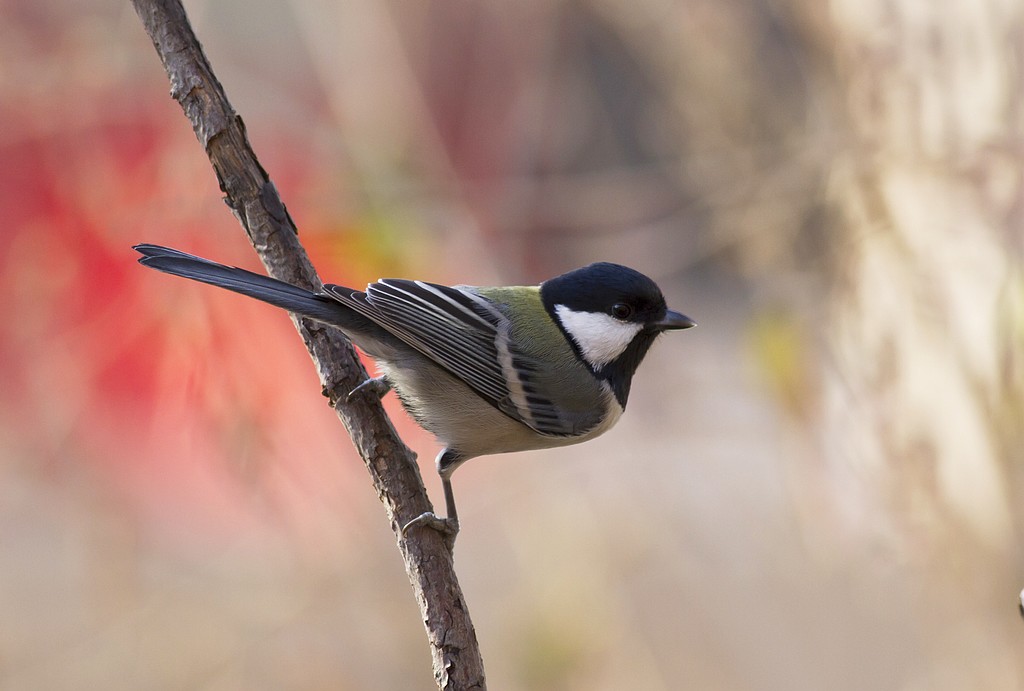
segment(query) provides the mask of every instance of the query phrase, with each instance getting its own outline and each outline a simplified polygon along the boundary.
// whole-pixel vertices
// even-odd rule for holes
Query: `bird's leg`
[[[459,530],[459,522],[450,477],[452,471],[462,460],[456,452],[444,449],[438,457],[437,464],[442,481],[442,486],[444,491],[447,517],[443,518],[432,512],[424,512],[404,525],[402,529],[403,537],[413,528],[422,526],[431,528],[440,532],[444,535],[450,548],[454,548],[454,542]]]
[[[431,512],[424,512],[404,525],[402,529],[403,537],[412,529],[418,527],[428,527],[441,532],[449,543],[449,547],[453,547],[455,539],[459,531],[459,523],[450,479],[441,479],[445,495],[447,517],[442,518]]]
[[[380,376],[366,379],[354,388],[347,396],[347,400],[351,401],[353,397],[360,393],[365,392],[382,399],[391,389],[391,383],[384,374]]]
[[[454,541],[459,531],[459,524],[450,480],[442,478],[442,485],[444,489],[447,513],[447,517],[442,518],[431,512],[424,512],[404,525],[402,530],[404,536],[412,529],[418,527],[429,527],[442,533],[450,543],[450,547],[454,545]]]

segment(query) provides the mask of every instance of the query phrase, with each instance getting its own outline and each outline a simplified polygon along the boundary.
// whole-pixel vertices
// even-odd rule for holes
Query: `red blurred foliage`
[[[4,230],[0,235],[0,289],[6,300],[0,328],[0,440],[16,452],[7,460],[54,482],[80,476],[116,488],[115,495],[162,526],[190,534],[215,535],[261,525],[284,525],[305,532],[326,512],[334,529],[348,504],[346,485],[363,472],[343,429],[320,395],[315,373],[284,312],[140,268],[129,246],[142,241],[166,244],[258,270],[236,222],[221,202],[214,174],[176,105],[156,85],[144,96],[102,90],[71,94],[58,105],[71,110],[77,98],[88,104],[88,117],[79,122],[67,109],[54,116],[50,99],[2,113],[9,133],[0,143],[0,208],[4,209]],[[304,236],[318,252],[346,256],[344,222],[295,205],[306,222]],[[283,155],[282,170],[271,172],[280,189],[306,189],[325,174],[310,157]],[[302,149],[303,142],[262,142],[269,151]],[[330,280],[344,283],[347,277],[331,270]]]

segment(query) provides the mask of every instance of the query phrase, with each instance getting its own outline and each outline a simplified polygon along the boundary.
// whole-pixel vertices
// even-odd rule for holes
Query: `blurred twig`
[[[484,671],[475,632],[453,566],[452,555],[439,532],[426,530],[403,537],[400,526],[431,507],[412,452],[402,443],[379,403],[365,396],[349,404],[345,395],[367,376],[348,342],[336,331],[301,319],[295,322],[318,370],[325,394],[344,423],[368,469],[392,525],[425,625],[432,655],[435,679],[441,689],[484,688]],[[212,163],[228,204],[242,224],[269,273],[279,279],[308,288],[319,287],[320,281],[298,239],[297,230],[274,186],[249,145],[241,118],[234,112],[201,47],[178,0],[133,0],[134,6],[156,48],[170,80],[172,97],[180,103]]]

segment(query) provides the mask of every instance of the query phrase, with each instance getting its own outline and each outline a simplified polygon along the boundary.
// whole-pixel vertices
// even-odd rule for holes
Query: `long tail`
[[[227,266],[173,249],[151,244],[140,244],[132,247],[143,255],[138,261],[143,265],[170,274],[180,276],[227,289],[271,304],[297,314],[346,329],[377,331],[378,330],[363,317],[326,295],[317,294],[270,277],[234,267]]]

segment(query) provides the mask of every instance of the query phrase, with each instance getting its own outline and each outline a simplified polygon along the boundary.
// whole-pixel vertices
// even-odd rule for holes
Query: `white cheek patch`
[[[584,357],[591,366],[597,370],[618,358],[642,329],[642,324],[620,321],[607,314],[599,313],[574,311],[564,305],[555,305],[555,311],[563,327],[575,341]]]

